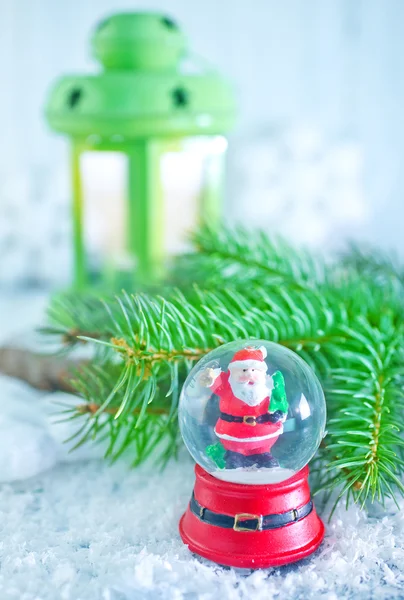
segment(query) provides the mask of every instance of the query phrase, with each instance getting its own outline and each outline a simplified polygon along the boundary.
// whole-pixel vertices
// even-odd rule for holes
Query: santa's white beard
[[[255,406],[261,403],[265,398],[269,396],[270,391],[265,381],[263,382],[257,382],[253,384],[237,382],[231,374],[229,377],[229,383],[235,397],[244,402],[250,406]]]

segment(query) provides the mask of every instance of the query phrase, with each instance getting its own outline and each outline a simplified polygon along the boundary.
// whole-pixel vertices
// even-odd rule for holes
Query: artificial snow
[[[61,392],[48,394],[34,390],[26,384],[17,380],[0,375],[0,483],[16,481],[34,476],[52,467],[59,462],[75,461],[92,458],[101,458],[105,450],[105,445],[90,444],[71,453],[71,449],[76,441],[64,442],[77,431],[77,423],[68,421],[61,422],[61,402],[64,408],[80,403],[79,399],[75,396]]]
[[[391,506],[383,513],[370,516],[353,506],[347,513],[341,505],[328,527],[325,541],[315,555],[297,564],[254,572],[223,568],[193,556],[181,542],[178,532],[178,521],[189,499],[193,483],[192,463],[183,456],[180,461],[170,463],[163,473],[146,466],[130,471],[123,465],[108,466],[99,461],[61,465],[35,478],[17,483],[3,485],[0,489],[0,553],[1,557],[0,596],[1,600],[144,600],[226,600],[311,599],[372,598],[385,599],[404,597],[404,516]]]
[[[78,460],[102,457],[106,446],[90,445],[70,454],[74,441],[69,444],[64,443],[76,430],[76,423],[60,422],[62,408],[75,405],[81,401],[76,396],[60,392],[49,394],[34,389],[22,381],[0,375],[0,483],[19,480],[34,476],[52,467],[60,461]],[[4,294],[0,296],[0,344],[24,348],[35,351],[52,351],[55,347],[45,343],[44,337],[34,333],[35,329],[44,323],[44,314],[49,301],[48,295],[41,293],[35,294]]]
[[[240,467],[235,469],[217,469],[212,473],[215,477],[224,481],[230,481],[242,484],[250,485],[267,484],[271,484],[278,483],[292,477],[295,473],[295,471],[279,467],[265,468],[244,468]]]
[[[55,465],[58,459],[57,447],[51,435],[47,429],[43,414],[38,410],[40,394],[22,383],[0,375],[0,482],[17,480],[31,477]]]
[[[3,377],[0,381],[1,414],[0,427],[0,478],[14,481],[0,485],[0,600],[217,600],[317,599],[368,598],[388,599],[404,597],[404,517],[391,502],[385,511],[379,506],[371,507],[369,515],[352,506],[347,513],[341,505],[328,526],[325,542],[313,556],[297,564],[254,572],[223,568],[193,556],[181,542],[178,532],[178,521],[189,500],[194,480],[192,463],[185,450],[178,462],[171,462],[163,473],[149,464],[131,471],[124,463],[108,466],[104,461],[87,458],[101,455],[103,447],[89,445],[70,455],[61,440],[72,433],[72,423],[54,423],[55,400],[64,404],[78,402],[76,397],[61,393],[44,395],[19,382]],[[324,519],[328,517],[331,506],[323,507],[319,497],[315,502]]]

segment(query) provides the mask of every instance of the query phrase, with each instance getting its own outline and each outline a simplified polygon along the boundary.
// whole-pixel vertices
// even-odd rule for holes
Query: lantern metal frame
[[[135,276],[137,281],[150,282],[158,280],[164,271],[165,264],[163,209],[164,196],[161,184],[160,165],[162,155],[188,138],[223,135],[234,126],[236,111],[232,86],[215,71],[199,63],[196,69],[186,68],[187,44],[183,33],[172,19],[157,13],[121,13],[103,20],[96,28],[92,40],[93,53],[105,68],[99,74],[68,76],[59,79],[51,91],[46,108],[46,116],[51,128],[71,137],[71,152],[75,288],[84,288],[89,284],[83,226],[83,206],[85,201],[79,158],[87,151],[108,151],[124,153],[128,158],[129,172],[127,187],[127,250],[136,261]],[[210,173],[211,180],[203,190],[199,207],[199,220],[208,220],[212,225],[219,221],[221,209],[222,185],[220,174]]]

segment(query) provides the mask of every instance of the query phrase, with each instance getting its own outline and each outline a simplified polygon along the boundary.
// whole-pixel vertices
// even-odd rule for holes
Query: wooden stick
[[[0,347],[0,373],[24,381],[33,387],[37,389],[49,391],[63,391],[71,393],[75,391],[68,382],[69,372],[75,367],[84,362],[61,356],[45,355],[25,349],[9,346],[11,347]]]

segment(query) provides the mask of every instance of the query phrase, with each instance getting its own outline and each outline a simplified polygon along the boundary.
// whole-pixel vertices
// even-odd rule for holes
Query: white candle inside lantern
[[[222,136],[187,138],[179,141],[163,154],[161,160],[161,182],[163,190],[165,217],[165,248],[168,255],[175,255],[189,249],[188,236],[195,228],[203,211],[203,205],[209,192],[210,186],[214,187],[214,183],[221,171],[221,161],[227,148],[227,140]]]
[[[87,151],[80,156],[80,163],[82,178],[83,202],[83,223],[85,248],[90,270],[98,272],[105,265],[123,266],[127,263],[129,258],[126,251],[127,241],[127,206],[128,158],[124,153],[109,151]]]

